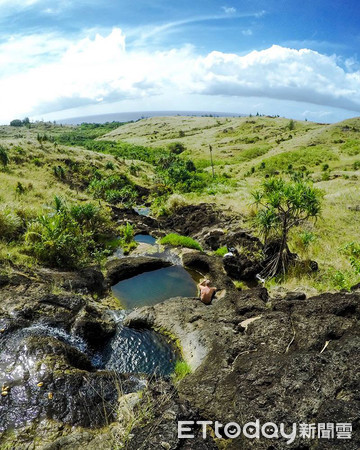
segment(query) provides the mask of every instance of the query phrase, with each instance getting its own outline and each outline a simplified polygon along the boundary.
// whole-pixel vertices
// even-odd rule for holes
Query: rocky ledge
[[[125,321],[129,325],[136,326],[140,323],[167,330],[178,338],[183,346],[185,358],[193,368],[193,373],[185,378],[178,386],[179,397],[199,410],[202,417],[211,421],[217,420],[223,423],[235,422],[242,424],[259,419],[261,423],[272,422],[289,426],[293,423],[332,423],[352,422],[353,432],[351,441],[297,440],[289,446],[282,440],[252,440],[240,438],[226,441],[226,449],[320,449],[337,448],[354,450],[360,448],[360,399],[359,395],[360,375],[358,368],[360,361],[360,294],[351,293],[324,294],[306,300],[292,299],[270,300],[265,289],[252,289],[244,291],[228,291],[224,297],[213,301],[212,305],[206,306],[197,299],[175,298],[157,305],[132,312]],[[140,448],[149,449],[155,446],[143,444]]]

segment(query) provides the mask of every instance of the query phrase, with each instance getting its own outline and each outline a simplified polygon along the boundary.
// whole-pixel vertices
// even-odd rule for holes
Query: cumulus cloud
[[[2,103],[0,120],[7,121],[15,117],[30,116],[49,113],[79,106],[126,101],[133,99],[151,106],[151,98],[167,97],[170,103],[174,95],[201,96],[223,96],[226,111],[226,98],[254,97],[304,102],[360,112],[360,71],[348,71],[339,66],[336,57],[330,57],[308,49],[297,50],[276,46],[260,51],[254,51],[242,56],[214,51],[206,55],[198,55],[191,45],[168,51],[151,52],[147,50],[127,50],[125,36],[121,30],[115,28],[107,37],[99,34],[92,39],[88,38],[73,42],[51,36],[14,38],[0,46],[0,61],[4,70],[0,77],[0,96]],[[18,65],[13,49],[22,47],[21,57],[27,61],[22,71],[13,69]],[[43,63],[45,54],[48,59]]]

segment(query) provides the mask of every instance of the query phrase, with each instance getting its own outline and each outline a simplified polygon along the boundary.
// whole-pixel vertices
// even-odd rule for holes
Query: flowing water
[[[117,324],[117,331],[114,337],[103,351],[100,363],[100,367],[110,370],[114,370],[121,373],[144,373],[151,374],[168,375],[173,372],[176,361],[179,357],[179,353],[166,337],[149,329],[138,329],[126,327],[122,324],[126,311],[112,311],[112,315]]]

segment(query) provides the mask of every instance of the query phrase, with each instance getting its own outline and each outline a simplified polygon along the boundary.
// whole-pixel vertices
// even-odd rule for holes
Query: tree
[[[263,274],[264,278],[268,277],[272,277],[281,272],[285,273],[289,264],[289,260],[290,252],[287,244],[290,230],[294,227],[298,226],[310,219],[316,220],[319,216],[321,211],[321,201],[322,195],[320,191],[312,186],[309,181],[303,179],[293,180],[286,180],[282,178],[271,178],[263,182],[259,190],[251,194],[258,209],[256,217],[256,221],[265,239],[265,244],[271,239],[275,239],[278,243],[277,250],[264,269]]]
[[[10,122],[10,126],[18,127],[22,127],[23,126],[23,122],[22,121],[18,119],[15,119]]]

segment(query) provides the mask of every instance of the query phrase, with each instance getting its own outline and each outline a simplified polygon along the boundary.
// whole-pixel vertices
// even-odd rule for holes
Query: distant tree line
[[[28,117],[27,117],[22,120],[19,119],[15,119],[10,122],[10,126],[19,127],[25,126],[29,128],[30,128],[30,121]]]

